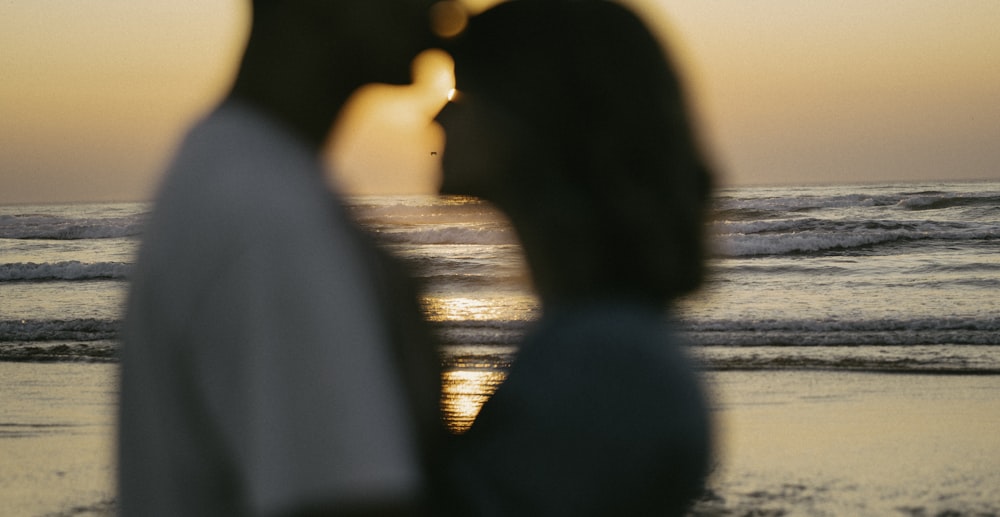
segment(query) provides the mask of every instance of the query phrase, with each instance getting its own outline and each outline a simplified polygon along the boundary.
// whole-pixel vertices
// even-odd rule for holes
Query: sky
[[[1000,179],[1000,30],[1000,3],[995,0],[901,0],[814,2],[795,0],[627,0],[658,32],[681,68],[704,145],[724,185],[795,184],[962,179]],[[246,0],[73,0],[4,0],[0,10],[0,204],[149,200],[182,134],[224,95],[234,74],[247,32],[249,13]],[[444,134],[429,121],[451,86],[446,57],[428,53],[413,88],[370,87],[359,93],[335,132],[328,156],[338,173],[335,179],[347,193],[432,193],[437,185]],[[467,0],[473,9],[483,9],[491,0]]]

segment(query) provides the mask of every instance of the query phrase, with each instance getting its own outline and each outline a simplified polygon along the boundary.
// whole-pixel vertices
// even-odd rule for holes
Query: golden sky
[[[796,0],[631,0],[672,46],[687,78],[705,142],[726,184],[743,184],[983,178],[1000,179],[1000,2],[993,0],[906,0],[803,2]],[[174,146],[190,124],[216,102],[229,85],[246,33],[248,14],[245,0],[75,0],[71,2],[8,0],[0,5],[0,203],[148,199]],[[431,192],[437,182],[437,158],[444,136],[422,118],[436,109],[449,83],[441,65],[424,73],[419,89],[371,88],[358,97],[375,101],[377,108],[354,107],[337,146],[341,183],[351,192]]]

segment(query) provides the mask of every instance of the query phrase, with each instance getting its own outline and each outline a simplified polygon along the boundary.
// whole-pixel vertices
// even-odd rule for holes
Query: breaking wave
[[[140,234],[145,220],[143,215],[133,215],[117,217],[98,217],[92,218],[63,216],[43,214],[25,214],[23,215],[0,215],[0,238],[9,239],[79,240],[86,239],[102,239],[132,237]]]

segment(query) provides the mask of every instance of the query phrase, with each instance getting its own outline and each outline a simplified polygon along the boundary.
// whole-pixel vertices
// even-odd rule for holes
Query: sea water
[[[708,368],[813,368],[1000,373],[1000,221],[1000,182],[727,189],[718,193],[711,224],[712,246],[709,281],[699,293],[681,301],[678,311],[683,330]],[[401,201],[374,199],[354,205],[360,220],[413,266],[428,286],[426,304],[430,318],[437,323],[448,347],[457,353],[494,352],[505,357],[517,343],[525,325],[539,314],[515,235],[490,207],[472,199]]]
[[[1000,181],[722,189],[717,193],[709,229],[712,239],[709,278],[701,292],[681,300],[675,312],[697,358],[707,371],[804,370],[925,373],[959,375],[1000,375]],[[470,197],[352,197],[348,209],[378,240],[406,261],[424,285],[423,307],[439,336],[446,366],[444,406],[451,426],[459,431],[468,425],[516,356],[518,340],[540,311],[515,233],[505,219],[489,205]],[[143,203],[0,206],[0,361],[114,362],[129,271],[150,206]]]
[[[695,354],[708,369],[832,369],[989,374],[1000,374],[1000,182],[932,183],[724,189],[717,193],[709,229],[712,239],[708,281],[702,291],[679,302],[676,314]],[[467,395],[450,415],[460,428],[468,423],[516,354],[518,340],[540,311],[516,235],[502,215],[487,204],[471,197],[355,197],[348,201],[351,214],[383,244],[406,261],[424,286],[423,308],[440,336],[454,389]],[[129,270],[149,208],[143,202],[0,207],[0,360],[114,361]]]
[[[681,301],[678,311],[684,332],[712,367],[793,368],[837,366],[878,369],[905,368],[1000,371],[1000,362],[990,362],[994,346],[1000,345],[1000,182],[980,182],[726,189],[717,194],[710,231],[713,236],[709,280],[699,293]],[[20,348],[92,344],[116,339],[129,270],[149,206],[141,203],[0,207],[0,357],[11,358]],[[468,352],[472,346],[502,352],[515,347],[527,324],[538,316],[539,309],[514,231],[498,212],[477,199],[456,197],[365,197],[348,200],[352,214],[381,241],[409,264],[425,286],[424,307],[448,348]],[[87,358],[85,346],[76,358]]]

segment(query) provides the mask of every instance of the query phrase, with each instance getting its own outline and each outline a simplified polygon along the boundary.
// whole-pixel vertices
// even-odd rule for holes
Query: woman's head
[[[512,0],[475,17],[452,49],[456,65],[456,83],[462,97],[441,119],[449,136],[445,154],[444,191],[483,196],[506,210],[517,223],[519,216],[547,225],[560,221],[561,248],[574,249],[593,255],[580,290],[619,291],[667,299],[697,287],[701,277],[703,220],[710,178],[693,137],[679,80],[657,40],[634,14],[618,4],[599,0]],[[463,126],[462,116],[468,115],[467,130],[448,126]]]

